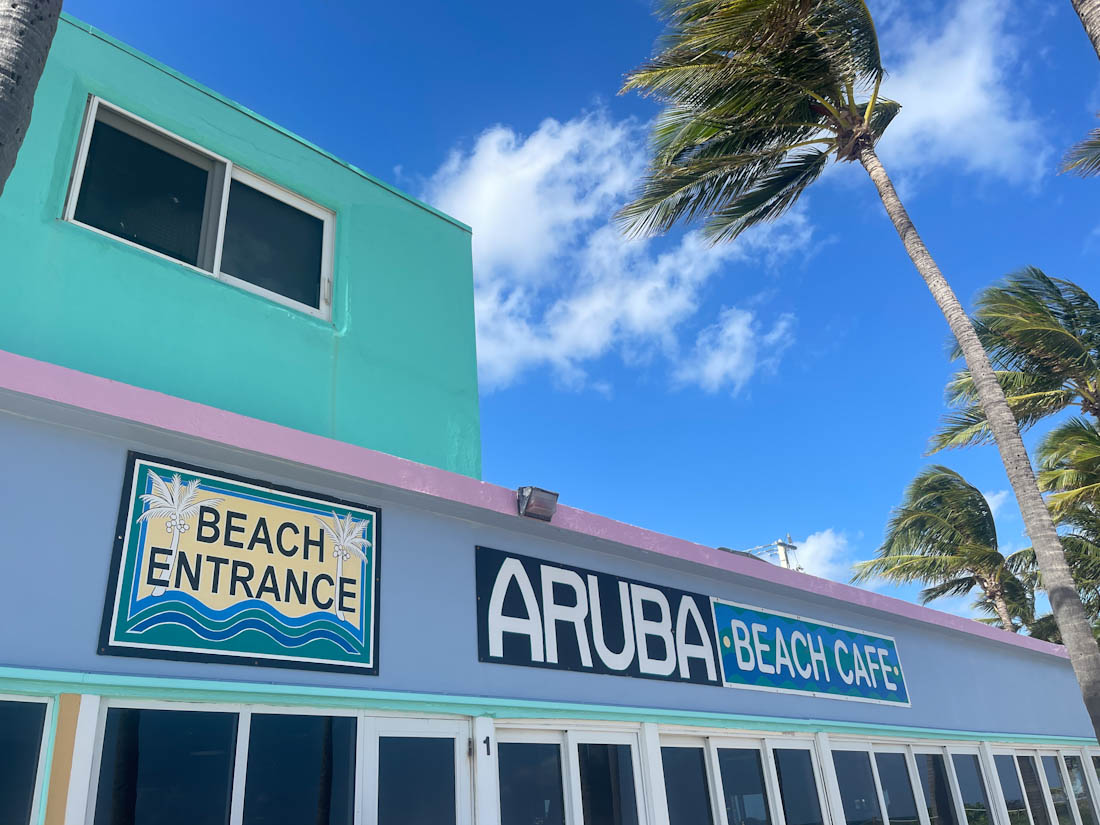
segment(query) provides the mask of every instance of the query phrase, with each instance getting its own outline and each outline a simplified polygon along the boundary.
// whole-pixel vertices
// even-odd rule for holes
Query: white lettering
[[[791,635],[791,640],[790,645],[792,662],[799,674],[804,678],[809,678],[813,673],[813,668],[807,663],[803,669],[803,663],[799,656],[798,645],[800,641],[809,653],[810,646],[805,635],[800,631],[794,631]]]
[[[781,629],[776,627],[776,657],[775,668],[778,673],[781,669],[785,667],[793,679],[795,675],[793,666],[787,644]]]
[[[539,607],[533,588],[522,564],[518,559],[508,558],[502,563],[495,580],[488,608],[489,654],[493,657],[503,657],[503,633],[513,633],[527,636],[530,641],[531,661],[544,662],[543,629]],[[512,580],[518,585],[527,613],[526,617],[504,616],[503,609],[505,597]]]
[[[755,652],[757,661],[757,669],[763,673],[774,674],[776,670],[774,665],[765,662],[763,654],[771,649],[770,646],[762,642],[760,638],[760,634],[767,631],[766,625],[757,623],[753,623],[751,627]]]
[[[541,571],[544,630],[545,632],[545,660],[550,663],[558,663],[557,622],[572,624],[577,640],[581,662],[584,667],[592,668],[592,659],[585,622],[588,612],[588,600],[584,582],[578,574],[570,570],[542,564]],[[559,584],[569,588],[574,592],[575,604],[566,606],[555,601],[554,584]]]
[[[639,669],[645,674],[665,676],[670,675],[676,668],[676,658],[674,647],[670,608],[667,600],[663,593],[657,589],[632,583],[630,587],[636,638]],[[659,659],[651,657],[648,639],[652,637],[660,638],[664,645],[664,658]],[[656,621],[645,619],[642,606],[644,602],[655,604],[660,608],[660,618]]]
[[[874,672],[880,668],[880,663],[873,658],[875,655],[875,647],[871,645],[864,645],[864,652],[866,656],[866,661],[869,672],[872,687],[877,687],[877,679]]]
[[[892,691],[896,691],[899,687],[890,678],[888,674],[891,667],[886,663],[885,659],[889,654],[888,649],[878,648],[876,650],[878,660],[885,686]]]
[[[602,609],[597,577],[590,573],[587,577],[594,646],[601,661],[610,669],[619,671],[627,669],[633,660],[635,652],[635,642],[631,620],[631,609],[628,583],[622,581],[618,581],[620,609],[624,639],[623,650],[615,654],[607,647],[604,634]]]
[[[749,630],[745,623],[736,619],[731,619],[731,630],[736,660],[739,670],[750,671],[755,668],[755,656],[752,649]]]
[[[713,680],[717,678],[711,639],[694,599],[686,595],[681,597],[676,624],[676,644],[678,655],[680,678],[690,679],[689,659],[696,658],[704,661],[708,679]],[[687,624],[689,619],[694,623],[701,640],[700,644],[688,643],[687,638]]]
[[[852,644],[853,664],[853,668],[855,676],[855,684],[859,686],[861,679],[871,686],[871,680],[865,663],[857,645]]]
[[[838,639],[834,645],[834,658],[838,672],[842,680],[846,685],[852,685],[854,677],[851,672],[845,672],[840,657],[840,651],[843,647],[844,652],[847,653],[847,646],[843,641]]]
[[[823,640],[817,634],[809,637],[809,643],[811,660],[813,667],[814,678],[819,680],[818,667],[819,662],[823,670],[826,683],[831,681],[831,677],[825,652]],[[817,639],[818,646],[815,651],[813,644],[814,639]]]

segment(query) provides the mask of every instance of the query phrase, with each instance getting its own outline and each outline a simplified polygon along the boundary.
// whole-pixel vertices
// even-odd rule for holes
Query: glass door
[[[360,746],[364,752],[363,801],[363,822],[367,825],[465,825],[471,821],[470,727],[467,721],[369,717],[363,723]]]

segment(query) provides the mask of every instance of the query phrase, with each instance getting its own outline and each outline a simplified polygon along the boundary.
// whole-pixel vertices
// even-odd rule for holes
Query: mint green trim
[[[61,21],[80,29],[115,47],[203,93],[227,105],[305,146],[388,191],[472,234],[470,226],[391,185],[386,183],[348,162],[343,160],[304,138],[276,124],[259,114],[203,85],[66,12],[61,12]]]
[[[55,696],[61,693],[90,693],[113,697],[205,702],[258,703],[292,706],[319,706],[492,717],[498,719],[576,719],[627,722],[780,732],[824,733],[875,738],[884,736],[910,739],[980,741],[1078,747],[1097,746],[1095,738],[970,731],[734,714],[729,714],[575,703],[304,686],[113,675],[0,667],[0,692]]]

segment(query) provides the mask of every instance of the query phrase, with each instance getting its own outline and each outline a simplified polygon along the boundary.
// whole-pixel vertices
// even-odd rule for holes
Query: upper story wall
[[[469,229],[67,16],[62,20],[37,94],[32,124],[0,203],[0,348],[479,478],[480,444]],[[332,320],[314,317],[181,264],[62,219],[85,112],[93,95],[334,212]]]

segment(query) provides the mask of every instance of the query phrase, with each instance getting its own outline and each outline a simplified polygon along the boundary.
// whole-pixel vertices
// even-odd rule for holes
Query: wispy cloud
[[[1012,492],[1008,490],[1000,490],[998,491],[984,491],[982,494],[989,506],[992,514],[995,519],[1004,514],[1004,506],[1009,500]]]
[[[809,246],[813,231],[801,209],[781,221],[749,233],[736,243],[713,247],[694,231],[658,241],[625,239],[611,218],[632,190],[645,165],[644,129],[632,121],[613,121],[601,112],[563,122],[547,119],[532,133],[524,136],[503,125],[486,130],[469,150],[455,150],[428,182],[424,198],[473,226],[479,372],[483,389],[504,387],[535,367],[549,367],[560,382],[568,386],[607,386],[588,377],[590,364],[612,352],[629,363],[647,362],[656,354],[666,360],[672,382],[698,384],[708,391],[740,389],[760,367],[773,368],[788,340],[794,317],[781,311],[765,319],[759,310],[731,307],[708,313],[703,310],[703,288],[732,264],[770,265]],[[708,327],[696,336],[694,347],[682,346],[681,339],[700,326]]]
[[[851,577],[853,560],[848,538],[844,533],[833,528],[829,528],[811,534],[804,539],[795,542],[797,561],[806,573],[840,582],[847,583]]]

